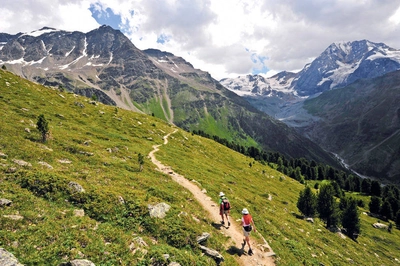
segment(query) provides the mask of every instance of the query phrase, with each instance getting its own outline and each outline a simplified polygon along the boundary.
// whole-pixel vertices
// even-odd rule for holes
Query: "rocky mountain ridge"
[[[16,74],[44,85],[55,87],[93,98],[107,104],[152,115],[174,124],[186,130],[202,130],[211,135],[215,135],[240,144],[259,146],[268,151],[279,152],[289,157],[303,157],[336,165],[337,161],[317,145],[288,127],[283,123],[275,120],[250,105],[247,101],[225,88],[208,73],[197,69],[183,59],[172,54],[152,49],[142,51],[136,48],[128,38],[119,31],[107,26],[102,27],[86,33],[61,31],[50,28],[44,28],[36,32],[14,35],[0,34],[0,63]]]
[[[265,78],[259,75],[252,75],[240,76],[236,78],[225,78],[220,81],[224,86],[240,95],[257,96],[277,96],[281,98],[288,99],[289,95],[296,96],[296,98],[311,97],[319,93],[348,85],[359,79],[368,79],[377,77],[400,69],[400,50],[392,48],[382,43],[376,43],[365,40],[360,41],[346,42],[339,42],[333,43],[313,61],[305,66],[300,72],[295,73],[283,71],[269,78]]]
[[[276,118],[292,127],[305,136],[318,143],[325,149],[339,155],[354,170],[363,175],[398,182],[400,169],[398,165],[396,151],[400,148],[396,141],[398,130],[398,105],[396,100],[399,95],[396,84],[400,67],[400,50],[391,48],[382,43],[374,43],[366,40],[350,42],[339,42],[331,44],[322,54],[296,74],[283,72],[269,78],[264,78],[257,75],[220,80],[222,84],[231,90],[236,92],[258,109]],[[267,88],[275,93],[260,93],[259,87]],[[278,80],[288,80],[291,78],[290,82],[283,82],[274,87]]]

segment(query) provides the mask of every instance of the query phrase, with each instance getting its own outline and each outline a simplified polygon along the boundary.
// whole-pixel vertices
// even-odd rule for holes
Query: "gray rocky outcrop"
[[[198,236],[196,240],[197,240],[197,244],[198,242],[199,244],[207,240],[210,236],[210,234],[206,232],[205,232],[200,236]]]
[[[85,259],[76,259],[69,262],[63,263],[62,263],[58,266],[95,266],[95,264],[89,260]]]
[[[374,228],[381,229],[388,229],[388,226],[384,224],[380,223],[375,223],[372,225]]]
[[[3,198],[1,198],[0,201],[0,207],[9,206],[11,206],[12,202],[13,201]]]
[[[168,204],[164,203],[160,203],[156,205],[153,205],[155,206],[149,204],[148,206],[149,212],[151,217],[156,218],[164,218],[171,207]]]
[[[24,219],[24,217],[20,215],[16,215],[18,214],[14,215],[3,215],[3,217],[13,220],[20,220]]]
[[[83,217],[85,214],[84,210],[82,209],[77,209],[73,211],[74,215],[74,216],[79,217]]]
[[[19,263],[18,259],[11,253],[7,251],[3,248],[0,248],[0,265],[3,266],[23,266],[23,264]]]
[[[199,246],[202,251],[207,255],[215,259],[217,263],[224,261],[224,259],[222,255],[218,252],[217,251],[201,245]]]
[[[33,166],[31,164],[31,163],[21,160],[17,159],[13,159],[12,161],[20,166],[29,167]]]
[[[85,192],[85,189],[79,184],[75,182],[71,181],[70,183],[69,181],[68,187],[71,189],[72,193],[81,193]]]

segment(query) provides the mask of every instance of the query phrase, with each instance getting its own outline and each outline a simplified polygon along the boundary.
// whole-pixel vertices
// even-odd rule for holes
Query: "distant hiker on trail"
[[[228,200],[223,192],[220,192],[219,194],[220,198],[219,199],[220,213],[222,221],[220,222],[224,225],[225,225],[224,214],[226,218],[226,219],[228,223],[228,226],[230,226],[229,213],[230,215],[230,208],[231,208],[229,200]]]
[[[242,211],[243,216],[242,217],[241,221],[241,225],[243,228],[244,239],[243,241],[242,248],[243,250],[246,244],[247,243],[249,247],[248,253],[249,255],[253,255],[253,253],[250,244],[249,236],[251,231],[254,229],[255,232],[256,230],[255,226],[251,215],[250,215],[248,210],[245,207]]]

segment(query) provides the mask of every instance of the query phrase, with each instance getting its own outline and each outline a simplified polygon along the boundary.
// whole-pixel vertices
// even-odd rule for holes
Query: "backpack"
[[[223,204],[223,209],[226,210],[230,210],[231,207],[230,204],[229,200],[226,198],[224,198],[222,202]]]

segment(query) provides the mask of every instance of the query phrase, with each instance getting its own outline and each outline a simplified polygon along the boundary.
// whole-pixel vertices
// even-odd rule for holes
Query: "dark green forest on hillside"
[[[341,170],[325,164],[318,163],[314,161],[310,161],[304,158],[292,158],[288,159],[283,155],[277,152],[266,152],[255,147],[246,147],[216,136],[212,136],[200,130],[195,130],[191,133],[211,139],[233,150],[250,157],[261,163],[266,164],[276,169],[286,175],[304,184],[308,181],[317,181],[330,180],[335,196],[342,199],[345,195],[343,191],[361,193],[366,196],[371,196],[374,207],[370,208],[371,213],[378,215],[382,220],[394,220],[400,229],[400,189],[394,185],[390,185],[382,186],[378,181],[360,177],[347,171]],[[364,201],[358,201],[359,207],[364,207]]]

